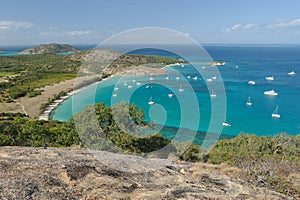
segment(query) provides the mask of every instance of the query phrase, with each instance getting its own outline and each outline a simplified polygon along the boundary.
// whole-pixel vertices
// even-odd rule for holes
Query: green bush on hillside
[[[221,140],[216,143],[208,154],[208,162],[218,164],[225,162],[238,167],[242,169],[241,173],[237,174],[238,178],[255,185],[264,186],[282,193],[292,195],[299,199],[300,195],[300,190],[294,186],[289,178],[289,175],[296,173],[300,174],[300,135],[294,136],[290,136],[286,134],[280,134],[273,137],[252,135],[248,134],[242,134],[230,140]]]

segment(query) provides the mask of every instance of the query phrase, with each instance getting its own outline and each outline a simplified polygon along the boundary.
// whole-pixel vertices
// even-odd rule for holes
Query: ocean
[[[215,125],[222,126],[221,138],[235,136],[241,133],[252,133],[260,136],[273,135],[284,132],[293,135],[300,133],[300,92],[300,73],[300,53],[300,46],[204,46],[206,50],[214,61],[226,61],[226,65],[218,67],[222,80],[225,86],[226,94],[226,122],[232,126]],[[74,96],[76,104],[72,106],[72,98],[70,98],[57,108],[52,119],[63,121],[69,120],[72,114],[81,111],[83,107],[96,102],[104,102],[109,105],[122,101],[133,103],[142,108],[145,113],[146,121],[152,121],[165,127],[160,132],[167,137],[173,137],[179,128],[194,130],[199,132],[198,144],[202,142],[203,134],[208,131],[211,122],[213,98],[210,97],[206,81],[198,75],[199,79],[196,81],[192,79],[196,72],[193,66],[187,64],[183,66],[177,65],[168,67],[169,81],[164,76],[153,77],[154,83],[149,85],[149,77],[113,77],[96,85],[89,86]],[[163,51],[155,49],[141,49],[131,53],[163,55],[171,56]],[[178,90],[182,78],[185,78],[180,86],[185,88],[183,92],[176,94],[173,98],[169,98],[168,94]],[[275,89],[279,96],[264,96],[264,91]],[[277,105],[281,118],[272,118],[271,115]],[[251,97],[252,106],[247,106],[246,103],[249,96]],[[268,76],[274,76],[274,81],[264,80]],[[292,70],[297,73],[293,77],[287,74]],[[249,85],[248,80],[254,80],[257,85]],[[150,98],[157,104],[154,105],[147,104]],[[112,97],[112,93],[117,93],[118,97]],[[119,87],[118,92],[114,91],[114,87]],[[194,115],[199,109],[200,116]],[[196,105],[193,98],[195,95],[197,99]],[[132,85],[134,87],[128,90],[128,85]],[[152,86],[147,90],[146,85]],[[175,79],[180,75],[180,80]],[[192,76],[188,80],[187,76]],[[137,86],[138,81],[141,85]]]
[[[188,136],[190,131],[198,131],[194,141],[200,145],[205,137],[206,131],[216,135],[221,138],[228,138],[236,136],[241,133],[255,134],[261,136],[272,136],[279,133],[285,132],[291,135],[295,135],[300,133],[300,80],[300,46],[294,45],[221,45],[208,45],[203,47],[215,61],[225,61],[226,65],[217,67],[221,76],[211,82],[220,82],[224,84],[226,93],[222,94],[216,89],[216,98],[210,96],[211,92],[206,85],[212,84],[205,79],[195,70],[204,66],[194,66],[187,64],[170,66],[166,68],[169,73],[169,80],[166,80],[166,76],[153,76],[154,81],[149,81],[149,77],[119,77],[115,76],[99,83],[87,87],[62,103],[55,111],[53,116],[53,120],[65,121],[69,120],[73,114],[81,111],[85,106],[99,102],[105,102],[108,106],[123,101],[127,101],[135,104],[145,112],[146,121],[153,121],[160,126],[159,131],[166,137],[172,138],[180,130],[186,131]],[[156,49],[141,49],[130,53],[176,56],[167,52]],[[221,105],[213,104],[220,99],[221,94],[225,96],[226,112],[222,113]],[[272,96],[264,95],[264,91],[273,89],[277,92],[279,96]],[[270,117],[277,105],[281,118]],[[251,97],[252,106],[247,106],[246,103],[249,96]],[[269,81],[264,78],[268,76],[274,76],[274,81]],[[257,85],[248,85],[249,80],[255,81]],[[287,74],[291,71],[295,71],[297,75],[291,76]],[[217,122],[211,120],[214,113],[217,117]],[[224,126],[221,122],[227,122],[232,126]],[[185,51],[191,52],[191,56],[195,56],[190,48]],[[175,95],[171,98],[167,95],[171,93]],[[151,100],[156,104],[148,105]],[[179,87],[185,91],[178,92]],[[114,48],[120,51],[120,46]],[[196,75],[199,80],[193,80]],[[205,70],[210,70],[208,65]],[[118,86],[118,91],[113,89]],[[116,93],[118,97],[112,97]],[[133,88],[128,88],[129,84]]]

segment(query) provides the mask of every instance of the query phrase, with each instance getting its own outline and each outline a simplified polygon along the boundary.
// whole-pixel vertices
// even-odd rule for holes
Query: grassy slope
[[[0,101],[5,101],[21,97],[33,91],[38,88],[77,77],[78,70],[82,64],[86,55],[89,51],[83,51],[83,52],[73,55],[39,54],[41,55],[5,56],[1,57],[0,62],[0,74],[2,78],[6,79],[6,83],[5,81],[0,82]],[[148,63],[163,63],[168,64],[178,62],[178,59],[159,56],[135,55],[123,55],[111,64],[116,70],[121,67],[123,67]],[[115,54],[120,55],[115,52],[107,51],[111,54]]]

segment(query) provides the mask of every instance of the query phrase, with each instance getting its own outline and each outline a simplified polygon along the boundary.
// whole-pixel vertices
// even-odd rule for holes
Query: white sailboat
[[[274,81],[274,76],[269,76],[265,78],[266,80],[270,81]]]
[[[222,125],[228,127],[232,126],[231,125],[231,124],[227,122],[223,122]]]
[[[280,118],[281,117],[279,113],[278,115],[278,105],[277,105],[271,116],[274,118]]]
[[[276,92],[272,89],[272,90],[265,91],[264,93],[265,95],[276,96],[279,94]]]
[[[294,71],[292,71],[288,73],[288,75],[293,76],[296,74]]]
[[[250,99],[250,96],[249,96],[247,101],[246,104],[248,106],[252,106],[252,103]]]
[[[210,96],[211,97],[215,98],[217,96],[214,90],[212,89]]]
[[[149,105],[154,105],[155,103],[152,99],[152,98],[151,96],[148,102]]]
[[[206,81],[208,82],[212,82],[214,80],[211,78],[207,78]]]
[[[116,97],[119,95],[115,93],[111,96]]]
[[[173,96],[172,92],[171,94],[170,92],[168,95],[169,98],[172,98]]]
[[[183,86],[180,84],[180,88],[178,90],[179,92],[183,92],[185,90],[181,87]]]
[[[198,77],[196,76],[192,79],[194,80],[198,80]]]
[[[257,83],[255,81],[251,80],[247,82],[249,83],[247,84],[251,85],[255,85]]]

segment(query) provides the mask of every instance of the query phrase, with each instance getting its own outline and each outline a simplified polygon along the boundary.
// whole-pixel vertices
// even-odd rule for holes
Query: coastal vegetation
[[[142,155],[158,150],[168,145],[168,150],[166,155],[159,155],[166,158],[170,156],[175,156],[182,160],[196,162],[206,162],[216,164],[226,163],[228,165],[235,166],[241,169],[233,175],[244,184],[266,187],[298,198],[300,194],[299,185],[297,182],[300,172],[300,135],[292,136],[285,134],[276,135],[275,137],[243,134],[231,139],[220,140],[213,146],[209,152],[202,151],[200,147],[192,143],[189,144],[177,142],[175,143],[157,133],[150,135],[142,133],[140,127],[147,127],[147,123],[144,122],[144,114],[142,110],[134,105],[129,105],[123,102],[112,107],[107,106],[103,103],[89,106],[83,110],[83,112],[76,114],[69,122],[47,121],[38,121],[29,119],[24,115],[19,113],[15,114],[9,114],[1,113],[0,124],[0,146],[32,146],[37,147],[41,146],[58,147],[83,146],[98,150],[108,150],[113,152],[132,153]],[[130,118],[125,116],[129,113]],[[116,118],[112,116],[120,116]]]
[[[208,162],[216,164],[226,163],[233,166],[236,166],[241,169],[240,173],[236,174],[237,178],[251,185],[257,185],[267,187],[282,193],[292,195],[300,199],[300,186],[299,182],[300,172],[300,134],[294,136],[290,136],[284,133],[273,137],[267,136],[259,136],[248,134],[242,134],[230,140],[221,140],[217,142],[207,156]]]
[[[2,56],[0,60],[0,102],[11,102],[18,98],[28,95],[30,98],[40,94],[44,91],[38,89],[44,86],[75,78],[79,76],[98,73],[99,71],[104,74],[105,78],[109,76],[125,69],[126,67],[135,66],[152,63],[151,67],[156,67],[160,68],[168,64],[179,62],[179,59],[175,58],[161,56],[139,55],[131,55],[127,54],[123,55],[117,52],[102,49],[92,50],[80,51],[79,53],[68,55],[60,55],[53,53],[34,54],[30,55],[8,56]],[[100,53],[104,58],[100,60],[96,58],[96,61],[90,60],[86,62],[89,53],[92,55],[94,51]],[[83,63],[87,70],[84,72],[79,71]],[[99,79],[85,82],[83,86],[91,83],[91,82],[99,80]],[[107,71],[103,71],[105,64],[108,65]],[[105,60],[106,56],[110,58],[109,62]]]
[[[35,120],[29,119],[22,114],[9,114],[1,113],[0,124],[0,146],[34,146],[65,147],[83,145],[90,148],[100,150],[110,150],[116,152],[120,151],[141,154],[152,152],[158,150],[172,142],[169,139],[165,138],[159,133],[142,135],[137,125],[145,127],[147,125],[144,121],[144,112],[133,104],[129,105],[124,102],[122,102],[112,107],[107,106],[103,103],[99,103],[95,105],[85,108],[82,112],[75,115],[70,121],[66,122]],[[181,158],[184,160],[195,161],[199,158],[200,146],[192,145]],[[180,143],[175,146],[171,145],[169,152],[176,154],[176,149],[179,149]],[[96,119],[94,127],[92,115],[96,112]],[[130,119],[126,118],[129,110]],[[113,113],[118,117],[113,119]],[[111,143],[115,145],[112,149]],[[170,155],[164,155],[167,157]]]
[[[3,76],[3,80],[0,84],[1,96],[0,100],[4,102],[11,99],[16,99],[20,97],[24,96],[28,94],[32,97],[41,93],[35,89],[48,85],[70,79],[77,77],[77,68],[80,66],[81,62],[69,59],[65,56],[53,54],[40,54],[42,55],[18,56],[5,56],[1,57],[0,64],[1,68],[0,69],[0,74],[6,74],[6,76]]]

